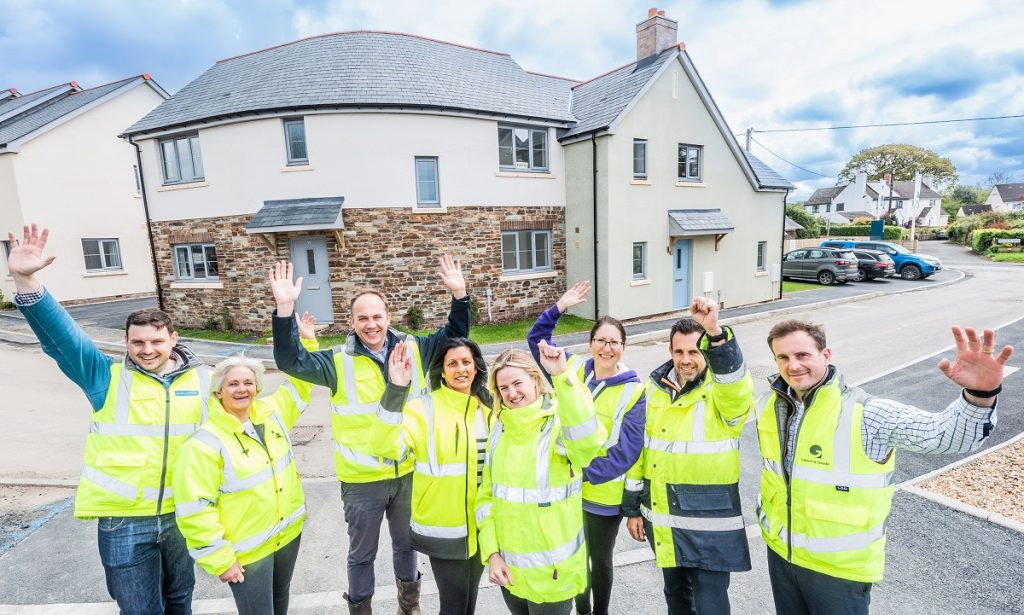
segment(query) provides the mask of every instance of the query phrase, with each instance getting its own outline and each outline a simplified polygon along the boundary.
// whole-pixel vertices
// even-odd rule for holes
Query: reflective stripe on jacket
[[[552,378],[556,395],[542,397],[529,406],[513,409],[502,406],[489,440],[487,458],[476,506],[481,559],[486,563],[491,554],[498,552],[509,567],[512,583],[507,589],[515,596],[537,603],[561,601],[577,595],[585,588],[588,564],[583,532],[581,469],[591,461],[607,438],[607,432],[595,416],[591,396],[572,369]]]
[[[793,564],[832,576],[853,581],[873,583],[883,579],[886,520],[890,512],[894,490],[895,451],[881,464],[869,458],[864,450],[861,436],[864,404],[868,397],[861,389],[846,385],[837,371],[830,379],[815,390],[800,423],[791,427],[797,430],[792,475],[787,478],[784,466],[786,434],[779,426],[785,424],[794,401],[785,391],[780,377],[773,384],[773,392],[757,406],[757,428],[763,466],[757,512],[762,535],[770,548]]]
[[[289,432],[309,402],[312,385],[290,377],[276,392],[253,402],[249,419],[254,426],[263,425],[262,442],[245,433],[239,420],[225,411],[218,400],[211,400],[209,420],[181,448],[175,468],[174,488],[177,495],[176,520],[192,556],[203,569],[215,576],[225,572],[237,559],[242,566],[263,558],[291,542],[301,531],[306,512],[301,481],[294,461]]]
[[[174,510],[174,497],[170,473],[178,449],[206,418],[209,386],[209,369],[200,363],[166,383],[127,362],[110,364],[110,383],[104,406],[93,413],[85,445],[84,462],[75,501],[75,516],[84,519],[109,516],[146,516],[169,513]]]

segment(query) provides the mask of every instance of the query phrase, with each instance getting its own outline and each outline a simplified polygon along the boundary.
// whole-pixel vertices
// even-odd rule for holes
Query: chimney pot
[[[648,18],[655,17],[658,13],[658,9],[655,7],[651,7],[653,8],[649,8],[648,14]]]
[[[665,15],[665,11],[663,10],[658,10],[657,13],[658,16],[664,17]]]

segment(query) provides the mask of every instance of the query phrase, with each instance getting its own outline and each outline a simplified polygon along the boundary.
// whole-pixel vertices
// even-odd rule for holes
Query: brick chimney
[[[636,28],[637,38],[637,60],[642,59],[671,47],[677,44],[678,22],[665,17],[665,12],[656,8],[650,8],[646,20],[637,24]]]

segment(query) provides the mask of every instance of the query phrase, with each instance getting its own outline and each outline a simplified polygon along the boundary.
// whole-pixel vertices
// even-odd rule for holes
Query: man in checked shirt
[[[941,413],[931,413],[894,401],[870,397],[863,390],[846,384],[840,372],[832,365],[822,326],[789,319],[773,326],[767,340],[780,372],[771,382],[772,393],[756,405],[757,430],[763,465],[757,510],[761,532],[767,545],[769,573],[777,612],[784,615],[868,614],[871,584],[882,579],[884,568],[885,527],[894,491],[895,448],[921,453],[969,452],[979,447],[996,423],[996,396],[1001,390],[1003,366],[1014,350],[1008,345],[995,355],[995,331],[986,328],[981,338],[973,328],[952,328],[958,354],[952,363],[944,358],[937,367],[964,391]]]

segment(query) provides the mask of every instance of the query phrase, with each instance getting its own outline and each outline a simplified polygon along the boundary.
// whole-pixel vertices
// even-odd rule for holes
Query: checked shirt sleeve
[[[862,427],[862,440],[865,452],[870,458],[880,463],[885,461],[893,448],[920,453],[966,453],[978,449],[990,433],[997,420],[996,408],[981,408],[968,403],[962,393],[943,411],[935,414],[912,406],[885,399],[871,398],[865,403]]]

